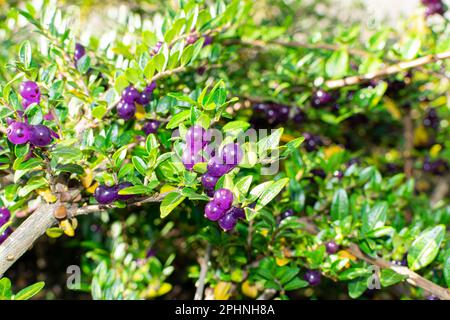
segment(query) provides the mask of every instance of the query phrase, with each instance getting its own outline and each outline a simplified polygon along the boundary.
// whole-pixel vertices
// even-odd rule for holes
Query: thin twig
[[[203,298],[205,282],[209,264],[212,248],[211,244],[209,243],[208,243],[203,260],[201,262],[201,267],[199,279],[197,283],[197,288],[195,293],[194,300],[202,300]]]
[[[414,147],[414,127],[412,115],[412,110],[407,110],[405,115],[403,119],[404,125],[404,154],[403,156],[405,160],[404,165],[404,173],[407,178],[411,178],[413,175],[413,160],[412,155]]]
[[[450,300],[450,290],[442,287],[424,278],[418,274],[411,270],[406,267],[402,267],[391,263],[383,259],[379,258],[373,258],[366,255],[360,250],[358,245],[354,243],[349,243],[347,250],[349,252],[357,258],[366,262],[373,265],[386,269],[390,269],[394,271],[399,274],[403,275],[407,277],[406,281],[413,286],[421,288],[443,300]],[[300,220],[304,225],[305,230],[309,233],[314,234],[318,234],[318,229],[316,225],[312,222],[304,218],[300,218]]]
[[[346,77],[341,79],[325,81],[325,85],[330,89],[335,89],[367,82],[378,78],[382,78],[405,71],[410,69],[420,67],[432,63],[450,58],[450,51],[446,51],[441,53],[428,55],[409,61],[402,62],[395,64],[390,65],[380,70],[362,75]]]

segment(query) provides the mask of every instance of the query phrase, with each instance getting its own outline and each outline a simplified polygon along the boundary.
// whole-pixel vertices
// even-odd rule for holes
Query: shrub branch
[[[0,277],[30,248],[39,237],[45,233],[47,229],[55,225],[58,222],[54,215],[55,210],[62,205],[66,206],[68,217],[74,217],[80,215],[84,215],[105,210],[114,208],[114,205],[91,205],[82,207],[70,206],[64,203],[57,202],[53,204],[43,204],[23,222],[20,225],[0,246]],[[155,195],[141,199],[135,202],[129,204],[129,206],[140,206],[146,203],[155,202],[161,202],[167,193]]]
[[[420,67],[432,63],[450,58],[450,51],[446,51],[441,53],[424,56],[410,61],[406,61],[390,65],[383,69],[374,72],[356,76],[351,76],[340,79],[326,81],[325,84],[329,89],[336,89],[347,86],[355,85],[367,82],[374,79],[382,78],[405,71],[410,69]]]

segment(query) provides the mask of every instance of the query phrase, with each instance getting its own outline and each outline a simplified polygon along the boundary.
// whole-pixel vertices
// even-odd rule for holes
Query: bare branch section
[[[430,293],[438,297],[442,300],[450,300],[450,290],[442,287],[424,278],[418,274],[411,270],[406,267],[400,266],[395,265],[389,262],[379,258],[373,258],[369,257],[362,253],[358,246],[355,244],[351,244],[348,249],[348,251],[359,259],[380,267],[380,268],[391,269],[397,273],[403,275],[407,277],[406,281],[413,286],[421,288]]]
[[[386,68],[370,73],[362,75],[346,77],[342,79],[332,80],[326,81],[325,84],[329,89],[335,89],[367,82],[378,78],[382,78],[405,71],[410,69],[420,67],[432,63],[450,58],[450,50],[445,52],[440,53],[433,55],[429,55],[422,57],[409,61],[402,62],[388,66]]]
[[[0,277],[30,248],[38,238],[44,234],[46,230],[56,224],[57,222],[53,214],[58,207],[62,205],[61,203],[56,203],[54,204],[45,204],[41,206],[24,221],[5,241],[0,247]],[[73,217],[115,208],[112,206],[90,205],[91,206],[79,207],[67,207],[68,216]],[[131,206],[139,206],[146,203],[162,201],[166,194],[161,194],[159,195],[145,198],[129,204]]]
[[[210,259],[212,248],[210,242],[207,246],[205,254],[205,255],[202,262],[201,260],[201,268],[200,275],[199,279],[197,283],[197,289],[195,293],[194,300],[202,300],[203,298],[205,284],[206,276],[208,271],[208,267]]]

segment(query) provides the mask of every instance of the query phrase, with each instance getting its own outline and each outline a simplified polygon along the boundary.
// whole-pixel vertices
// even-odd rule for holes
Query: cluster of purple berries
[[[295,108],[293,112],[291,112],[291,108],[285,105],[280,104],[272,102],[264,102],[262,103],[258,103],[253,105],[253,115],[251,121],[252,126],[255,128],[263,128],[269,125],[275,126],[277,125],[284,124],[290,120],[297,124],[303,123],[306,117],[304,112],[299,108]]]
[[[447,172],[449,168],[448,162],[443,159],[438,159],[434,161],[432,161],[428,158],[426,158],[423,164],[423,170],[426,172],[436,175],[441,175]]]
[[[429,108],[431,109],[428,109],[425,117],[423,120],[423,125],[426,127],[437,130],[439,127],[440,119],[435,109],[433,108]]]
[[[202,177],[202,184],[207,195],[211,196],[218,180],[222,176],[230,171],[238,165],[241,161],[243,157],[243,152],[239,145],[234,143],[231,143],[226,145],[220,150],[218,155],[212,157],[208,162],[207,167],[207,171]]]
[[[200,126],[196,125],[188,129],[185,137],[186,145],[181,159],[183,164],[187,170],[192,170],[195,164],[207,161],[204,157],[203,151],[211,157],[208,162],[207,167],[207,172],[202,177],[202,183],[207,194],[211,196],[219,178],[231,170],[239,164],[243,157],[243,152],[238,144],[232,143],[225,145],[217,154],[208,146],[208,142],[211,138],[210,133]]]
[[[214,192],[213,198],[205,207],[204,213],[206,218],[212,221],[218,221],[219,226],[225,231],[230,231],[236,226],[238,219],[245,219],[245,214],[243,209],[238,207],[232,207],[233,201],[233,194],[230,190],[222,188]]]
[[[28,123],[24,122],[11,121],[7,129],[7,134],[8,140],[15,145],[29,143],[32,145],[38,147],[44,147],[48,145],[52,142],[53,138],[58,138],[58,135],[46,126],[44,125],[29,125]]]
[[[131,199],[133,195],[120,195],[118,194],[120,190],[133,186],[133,184],[129,182],[123,182],[119,184],[112,186],[103,185],[99,185],[96,189],[94,193],[94,197],[99,204],[106,205],[118,200],[125,201]]]
[[[4,208],[0,208],[0,228],[6,224],[9,220],[11,215],[9,210],[8,209],[3,207]],[[0,234],[0,244],[2,244],[9,236],[12,232],[12,229],[8,227]]]
[[[426,9],[425,13],[427,17],[433,15],[437,14],[440,15],[444,15],[446,10],[445,6],[442,0],[422,0],[422,4],[426,7]]]
[[[312,152],[317,150],[320,146],[323,146],[323,142],[321,138],[320,137],[307,132],[306,131],[303,135],[305,139],[303,145],[308,152]]]
[[[152,82],[145,87],[143,91],[139,92],[135,87],[129,86],[123,90],[122,94],[121,99],[117,106],[117,113],[119,117],[125,120],[129,120],[129,119],[133,118],[136,112],[136,103],[143,105],[147,105],[150,101],[152,93],[156,87],[156,83]]]

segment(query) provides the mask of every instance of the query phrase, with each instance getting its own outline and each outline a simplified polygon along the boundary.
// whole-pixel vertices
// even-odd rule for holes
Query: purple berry
[[[30,127],[30,135],[29,142],[35,146],[42,147],[46,146],[50,144],[52,140],[52,134],[49,128],[44,125],[35,125]]]
[[[304,278],[311,286],[315,286],[320,284],[321,280],[321,274],[319,271],[315,270],[308,270],[305,274]]]
[[[208,143],[206,130],[203,127],[196,125],[194,126],[193,126],[188,129],[185,137],[188,148],[193,152],[197,152],[201,150]]]
[[[296,108],[295,111],[294,115],[292,119],[295,124],[299,124],[304,122],[306,118],[304,111],[299,108]]]
[[[7,136],[10,142],[17,145],[18,144],[23,144],[28,142],[31,134],[29,125],[25,123],[19,122],[13,122],[8,126],[7,131]]]
[[[153,81],[144,88],[144,91],[150,94],[153,92],[156,87],[156,83],[157,82]]]
[[[152,50],[151,55],[155,55],[158,54],[161,48],[163,43],[162,41],[158,41]]]
[[[74,58],[75,62],[76,62],[82,58],[86,53],[85,47],[79,43],[76,43],[75,48],[74,54]]]
[[[109,204],[116,200],[118,196],[117,191],[118,193],[116,186],[114,186],[110,187],[105,185],[99,185],[96,189],[94,193],[94,197],[100,205],[101,204]]]
[[[22,98],[35,101],[36,99],[40,98],[40,91],[38,86],[36,82],[30,81],[24,81],[26,82],[22,82],[19,88],[19,92],[22,97]]]
[[[204,35],[204,40],[203,47],[207,46],[211,44],[212,44],[213,40],[213,38],[211,36],[207,35],[205,37]]]
[[[117,193],[121,190],[126,188],[134,186],[133,185],[133,184],[129,182],[121,182],[117,187]],[[120,200],[125,201],[130,199],[133,198],[133,195],[121,195],[117,194],[117,199]]]
[[[205,173],[202,177],[201,179],[203,187],[207,189],[214,189],[215,186],[219,178],[211,175],[209,173]]]
[[[122,95],[122,100],[128,103],[135,103],[139,99],[140,95],[139,91],[135,88],[133,86],[129,86],[123,90]]]
[[[186,43],[188,44],[192,44],[196,42],[198,40],[198,36],[194,35],[189,35],[186,39]]]
[[[195,164],[203,162],[205,162],[205,160],[203,156],[200,154],[191,152],[188,150],[184,152],[182,156],[182,162],[187,170],[192,170]]]
[[[45,114],[43,118],[45,119],[43,120],[50,121],[54,120],[54,118],[53,113],[49,112],[50,113]]]
[[[294,216],[294,214],[295,214],[293,209],[289,209],[287,210],[281,214],[280,218],[282,219],[280,220],[283,220],[289,217]]]
[[[151,96],[152,95],[145,91],[141,91],[143,92],[140,92],[139,98],[137,99],[137,103],[145,106],[146,105],[150,102]]]
[[[213,188],[205,188],[205,190],[204,190],[206,195],[209,197],[213,197],[214,193],[215,192]]]
[[[217,190],[214,194],[214,200],[220,208],[224,210],[228,210],[231,206],[233,202],[233,194],[230,190],[222,188],[222,189]]]
[[[123,100],[122,100],[118,103],[117,108],[117,112],[119,117],[125,120],[128,120],[134,117],[136,111],[136,107],[134,103],[129,103]]]
[[[232,214],[236,220],[241,219],[245,219],[246,217],[245,212],[243,208],[236,207],[232,207],[227,213],[228,214]]]
[[[333,173],[333,177],[338,178],[339,180],[343,178],[344,177],[344,173],[342,171],[338,170],[337,170]]]
[[[426,297],[426,300],[441,300],[436,296],[434,295],[430,295]]]
[[[320,89],[313,93],[312,100],[312,105],[315,107],[319,107],[324,106],[330,103],[334,100],[333,96],[329,93],[321,89]]]
[[[39,104],[40,102],[40,97],[36,97],[36,98],[27,99],[23,98],[22,103],[23,108],[26,109],[32,104],[34,103]]]
[[[223,159],[224,164],[230,165],[231,166],[235,166],[239,164],[242,160],[243,156],[243,152],[241,148],[238,144],[231,143],[226,145],[225,145],[221,151],[221,152]]]
[[[223,164],[223,160],[218,157],[215,157],[211,158],[207,165],[207,170],[209,174],[216,177],[220,177],[227,173],[230,169],[231,169],[229,165]]]
[[[326,175],[325,171],[323,169],[319,168],[315,168],[310,171],[312,175],[320,178],[325,179]]]
[[[326,251],[329,254],[333,254],[337,252],[339,248],[339,246],[336,242],[332,241],[329,241],[325,243]]]
[[[3,207],[4,208],[0,208],[0,227],[2,226],[9,221],[11,215],[9,210],[7,208]]]
[[[156,250],[154,249],[149,249],[146,254],[146,258],[148,258],[156,256]]]
[[[8,229],[7,227],[1,235],[0,233],[0,244],[2,244],[12,233],[12,229],[8,227]]]
[[[226,211],[219,207],[218,203],[214,201],[210,201],[205,207],[205,217],[212,221],[216,221],[220,219],[224,214],[224,212]]]
[[[227,232],[231,230],[236,226],[237,222],[237,218],[231,213],[227,213],[221,218],[220,218],[218,222],[220,227],[224,230],[223,231]]]
[[[143,127],[143,131],[148,135],[157,133],[157,131],[160,125],[160,122],[156,120],[149,120]]]

